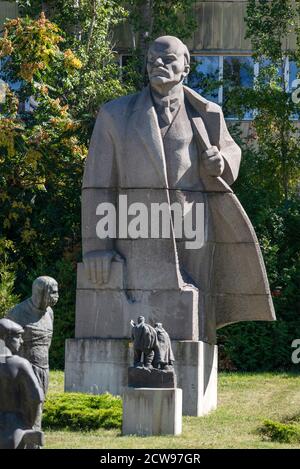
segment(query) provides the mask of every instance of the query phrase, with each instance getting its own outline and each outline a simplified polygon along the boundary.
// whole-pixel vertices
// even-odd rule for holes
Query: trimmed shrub
[[[77,393],[55,393],[48,395],[44,406],[43,417],[43,427],[50,429],[67,429],[73,431],[83,430],[85,431],[94,430],[100,428],[109,429],[113,428],[120,429],[122,421],[122,403],[121,398],[113,396],[107,393],[102,395],[96,395]]]
[[[294,422],[290,421],[290,423],[284,423],[271,420],[265,420],[263,426],[259,430],[260,433],[272,441],[277,441],[283,443],[295,443],[300,442],[300,421],[295,420]]]

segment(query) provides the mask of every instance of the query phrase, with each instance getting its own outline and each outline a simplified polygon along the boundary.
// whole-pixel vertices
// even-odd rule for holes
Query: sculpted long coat
[[[27,360],[16,355],[8,355],[4,356],[0,356],[0,449],[14,449],[18,448],[26,430],[31,430],[39,413],[39,408],[44,399],[44,395],[30,364]]]
[[[192,123],[199,150],[199,184],[191,190],[183,187],[180,191],[186,203],[199,201],[205,204],[204,246],[197,250],[186,250],[183,257],[178,256],[178,242],[172,235],[170,239],[122,239],[122,235],[115,240],[101,240],[97,238],[95,228],[97,221],[96,208],[99,203],[104,201],[116,203],[118,194],[126,195],[128,205],[134,202],[142,202],[150,209],[150,204],[154,202],[170,204],[170,191],[176,188],[169,185],[163,143],[157,117],[148,86],[140,93],[120,98],[104,105],[100,110],[94,129],[84,175],[82,196],[83,238],[83,252],[115,248],[125,259],[124,289],[128,291],[180,289],[186,280],[182,274],[183,269],[188,272],[190,281],[199,289],[199,339],[213,342],[216,328],[238,321],[253,320],[275,320],[275,315],[262,256],[254,230],[245,212],[230,187],[238,175],[241,153],[239,148],[230,136],[220,107],[214,103],[207,101],[189,88],[184,87],[185,98],[192,110]],[[206,129],[210,144],[218,147],[225,161],[225,168],[221,178],[214,178],[207,175],[201,163],[201,154],[203,150],[203,122]]]

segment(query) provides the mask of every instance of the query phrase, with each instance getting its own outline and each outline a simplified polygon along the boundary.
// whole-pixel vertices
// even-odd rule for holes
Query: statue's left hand
[[[97,251],[94,251],[87,253],[83,256],[83,262],[88,276],[92,283],[96,284],[97,283],[104,284],[108,283],[110,275],[111,264],[114,259],[121,260],[120,256],[116,251],[112,250],[101,250]]]
[[[212,147],[205,151],[202,155],[202,159],[203,163],[208,175],[211,176],[216,177],[221,176],[224,170],[225,164],[224,165],[224,160],[221,154],[216,146],[212,146]]]

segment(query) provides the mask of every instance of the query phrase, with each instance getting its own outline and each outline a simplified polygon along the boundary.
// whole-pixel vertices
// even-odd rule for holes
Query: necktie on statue
[[[171,99],[168,97],[166,98],[161,99],[160,104],[160,109],[161,117],[166,124],[169,125],[172,123],[174,116],[173,112],[177,109],[178,109],[179,105],[178,99]]]
[[[169,100],[164,100],[162,101],[161,112],[161,116],[164,122],[168,125],[172,124],[171,123],[173,118],[170,106],[170,100],[168,99]]]

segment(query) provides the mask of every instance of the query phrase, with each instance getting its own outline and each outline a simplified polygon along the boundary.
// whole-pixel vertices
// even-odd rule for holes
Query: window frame
[[[200,52],[198,53],[193,51],[190,55],[192,60],[193,57],[219,57],[219,73],[218,77],[219,81],[223,81],[224,73],[224,57],[252,57],[252,53],[244,53],[239,51],[233,52],[228,52],[224,51],[220,52],[211,51],[207,52]],[[290,61],[289,57],[285,57],[285,66],[284,70],[285,84],[285,90],[291,93],[292,89],[290,85]],[[217,103],[222,107],[223,106],[224,90],[224,86],[223,84],[219,86],[218,95],[218,99]],[[226,117],[226,120],[231,121],[238,121],[251,122],[255,115],[255,110],[253,110],[253,117],[251,118],[243,118],[241,119],[237,117]],[[253,72],[254,84],[259,74],[259,63],[254,61],[253,66]]]

